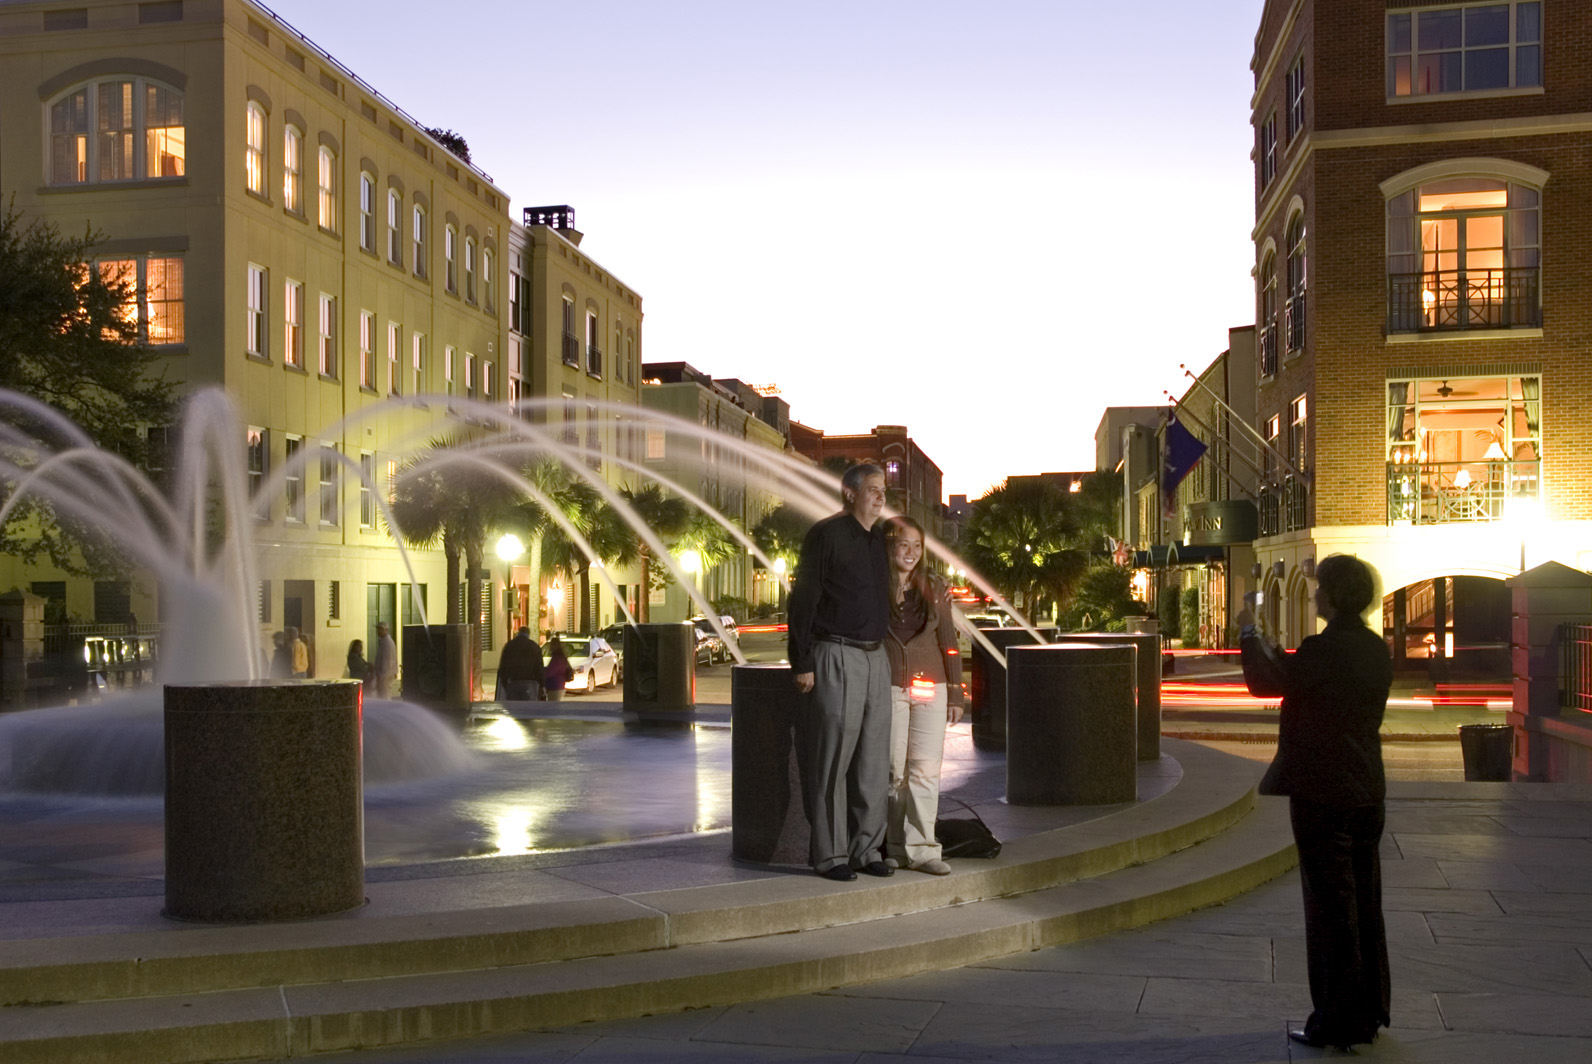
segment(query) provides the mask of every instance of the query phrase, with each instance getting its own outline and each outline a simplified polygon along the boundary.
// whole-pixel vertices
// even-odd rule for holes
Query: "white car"
[[[619,656],[604,638],[592,636],[562,635],[560,638],[573,673],[566,687],[566,691],[592,693],[600,686],[616,686],[623,677]],[[550,657],[550,650],[544,648],[544,661]]]

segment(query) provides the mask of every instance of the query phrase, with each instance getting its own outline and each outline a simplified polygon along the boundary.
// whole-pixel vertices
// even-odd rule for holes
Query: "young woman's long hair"
[[[892,609],[896,600],[896,594],[903,581],[917,590],[925,611],[926,620],[932,624],[936,618],[934,586],[928,569],[926,539],[922,526],[910,516],[900,515],[891,518],[886,522],[885,535],[892,551],[891,574]],[[924,545],[924,551],[912,570],[902,577],[893,562],[893,543],[906,529],[915,532]]]

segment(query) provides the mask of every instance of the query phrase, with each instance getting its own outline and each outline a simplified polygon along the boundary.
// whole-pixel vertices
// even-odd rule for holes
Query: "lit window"
[[[336,346],[336,300],[334,296],[322,292],[319,298],[318,363],[319,374],[330,377],[335,377],[337,373]]]
[[[249,497],[254,498],[258,497],[269,467],[269,437],[267,429],[251,426],[247,428],[246,441],[246,460]]]
[[[362,388],[374,390],[374,313],[362,310],[360,317],[360,356],[359,383]]]
[[[265,183],[265,115],[263,110],[258,104],[250,102],[246,112],[246,187],[249,191],[259,195],[264,195]]]
[[[455,348],[451,346],[445,346],[444,353],[444,381],[447,394],[454,395],[455,373]]]
[[[424,374],[426,339],[424,334],[415,331],[412,335],[411,353],[412,365],[412,383],[411,394],[418,395],[423,394],[425,390]]]
[[[144,78],[124,77],[93,81],[73,88],[48,104],[52,186],[182,177],[185,173],[184,95],[177,90]]]
[[[1402,97],[1540,87],[1542,83],[1542,16],[1540,0],[1514,0],[1502,2],[1413,10],[1387,16],[1387,96]]]
[[[335,157],[330,148],[322,147],[318,153],[318,223],[321,228],[328,230],[336,230]]]
[[[1295,352],[1303,349],[1305,336],[1307,268],[1306,247],[1306,233],[1302,211],[1290,217],[1285,233],[1287,284],[1284,310],[1286,351]]]
[[[250,264],[247,272],[246,354],[258,358],[266,358],[266,320],[267,272],[264,267]]]
[[[285,209],[294,213],[302,213],[302,132],[295,127],[290,125],[285,128],[284,137],[284,159],[283,204]]]
[[[185,314],[183,260],[177,257],[137,256],[126,258],[100,261],[96,264],[101,280],[108,286],[125,285],[126,302],[115,311],[122,321],[133,327],[138,340],[156,346],[185,343]]]
[[[387,333],[387,371],[389,395],[401,395],[402,383],[400,367],[401,325],[395,322],[389,322]]]
[[[303,367],[303,284],[288,279],[284,287],[285,310],[284,317],[285,330],[284,335],[284,364],[288,366]]]

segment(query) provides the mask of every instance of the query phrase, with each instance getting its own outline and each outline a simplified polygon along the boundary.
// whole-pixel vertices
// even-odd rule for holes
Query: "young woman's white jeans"
[[[946,684],[936,683],[930,700],[912,701],[906,688],[891,687],[892,705],[891,758],[886,853],[904,867],[912,867],[941,857],[941,847],[935,838],[939,785],[948,717]]]

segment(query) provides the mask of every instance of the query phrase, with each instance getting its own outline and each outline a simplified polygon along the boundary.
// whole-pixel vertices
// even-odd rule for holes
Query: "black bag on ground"
[[[942,846],[942,858],[993,858],[999,855],[1002,845],[985,823],[972,808],[954,798],[948,798],[971,815],[966,818],[937,817],[935,828],[936,839]]]

